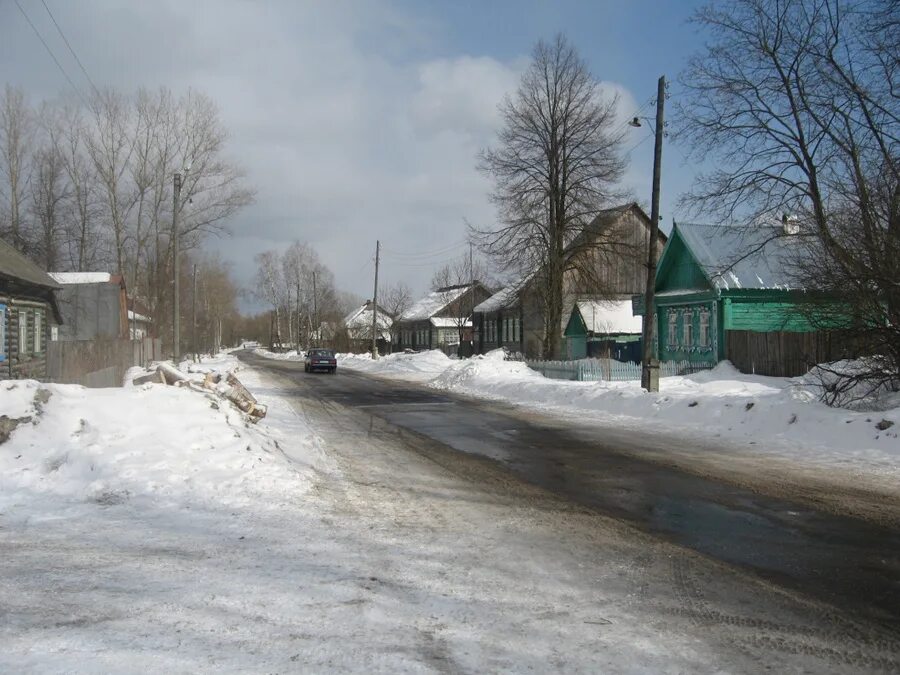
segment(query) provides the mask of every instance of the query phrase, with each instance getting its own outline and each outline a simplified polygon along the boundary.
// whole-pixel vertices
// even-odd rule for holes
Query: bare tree
[[[487,276],[488,270],[486,263],[481,259],[464,256],[455,260],[451,260],[436,270],[432,277],[431,284],[432,290],[438,294],[443,304],[451,306],[452,327],[456,329],[460,345],[462,345],[467,327],[472,328],[474,304],[474,296],[462,291],[462,287],[467,287]]]
[[[605,95],[574,47],[560,34],[551,42],[540,41],[534,50],[531,64],[522,79],[516,94],[501,104],[503,123],[496,147],[483,151],[479,167],[494,179],[493,202],[498,206],[500,229],[475,231],[482,249],[499,261],[504,269],[528,272],[539,270],[534,283],[542,287],[543,309],[549,327],[544,345],[545,357],[558,353],[561,332],[553,327],[561,325],[564,274],[578,255],[567,247],[613,196],[625,166],[620,154],[623,132],[616,130],[617,97]]]
[[[27,191],[34,126],[32,111],[28,106],[22,91],[7,84],[0,99],[0,165],[4,181],[4,189],[1,194],[5,203],[5,222],[0,223],[0,236],[9,236],[13,246],[23,250],[27,248],[25,212],[26,208]]]
[[[44,142],[34,155],[31,185],[32,205],[36,223],[35,251],[32,256],[40,259],[45,269],[50,270],[59,269],[61,240],[66,231],[63,222],[65,206],[70,194],[64,158],[60,149],[63,132],[56,114],[56,110],[44,104],[39,117]]]
[[[682,203],[725,221],[752,223],[780,219],[781,214],[791,214],[805,240],[805,253],[795,260],[796,286],[822,293],[823,303],[808,303],[803,312],[821,329],[844,327],[844,339],[861,339],[884,359],[873,359],[866,375],[882,383],[900,384],[900,164],[900,39],[900,4],[894,0],[851,2],[847,0],[734,0],[702,9],[694,19],[710,33],[711,43],[691,60],[681,79],[686,95],[679,107],[678,136],[717,168],[701,177]]]
[[[381,293],[382,297],[380,298],[379,307],[387,313],[392,322],[390,332],[392,345],[396,342],[399,329],[398,319],[412,304],[413,300],[412,289],[404,282],[400,281],[390,285]]]
[[[255,260],[257,267],[254,289],[255,296],[273,307],[275,327],[274,334],[274,342],[281,346],[281,318],[284,305],[284,280],[282,273],[279,254],[275,251],[267,251],[256,255]]]

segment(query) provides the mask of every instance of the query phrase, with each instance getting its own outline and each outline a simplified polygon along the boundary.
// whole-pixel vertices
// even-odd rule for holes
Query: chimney
[[[799,234],[800,230],[799,218],[797,216],[784,213],[782,217],[782,226],[785,235],[791,236]]]

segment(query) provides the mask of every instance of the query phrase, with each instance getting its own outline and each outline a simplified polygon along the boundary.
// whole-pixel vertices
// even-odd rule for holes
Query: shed
[[[58,340],[63,341],[78,341],[102,339],[127,339],[129,335],[127,296],[124,278],[120,275],[106,272],[51,272],[50,276],[59,284],[58,299],[64,322],[59,331]]]
[[[59,324],[62,320],[55,295],[60,286],[41,269],[5,241],[0,240],[0,380],[27,378],[43,380],[47,378],[47,362],[46,353],[51,323]]]
[[[614,299],[582,299],[574,303],[564,332],[567,342],[567,354],[569,359],[578,359],[588,357],[612,358],[623,362],[638,361],[640,357],[642,318],[633,314],[631,296]]]

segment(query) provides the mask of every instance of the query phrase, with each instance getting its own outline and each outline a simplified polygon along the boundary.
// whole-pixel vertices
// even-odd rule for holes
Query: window
[[[521,339],[521,335],[520,331],[521,329],[520,322],[520,318],[513,318],[513,341],[518,343]]]
[[[701,309],[699,313],[699,325],[698,344],[702,347],[706,347],[710,344],[709,333],[710,328],[709,323],[710,314],[708,309]]]
[[[40,310],[34,310],[33,352],[38,355],[42,350],[43,326],[43,312]]]
[[[19,309],[17,315],[18,313],[18,353],[20,357],[24,356],[27,352],[28,344],[28,311],[24,309]]]
[[[693,346],[693,310],[684,310],[683,315],[683,336],[682,345],[685,347],[689,347]]]
[[[669,309],[667,313],[668,325],[668,333],[667,344],[670,348],[677,346],[677,313],[675,310]]]
[[[7,350],[6,343],[7,345],[6,332],[6,319],[7,315],[6,310],[6,306],[0,303],[0,362],[4,362],[6,360]]]

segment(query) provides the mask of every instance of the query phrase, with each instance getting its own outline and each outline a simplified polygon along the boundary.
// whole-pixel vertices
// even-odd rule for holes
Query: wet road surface
[[[528,422],[501,405],[444,394],[410,384],[380,380],[345,371],[332,375],[304,375],[302,363],[273,361],[242,353],[242,360],[294,380],[302,390],[301,395],[337,405],[364,420],[372,415],[402,430],[419,434],[458,452],[477,455],[499,463],[517,477],[575,503],[763,577],[772,582],[828,604],[900,636],[900,532],[852,518],[822,513],[789,501],[766,496],[630,455],[604,443],[602,434],[568,433],[543,423],[538,416]]]

